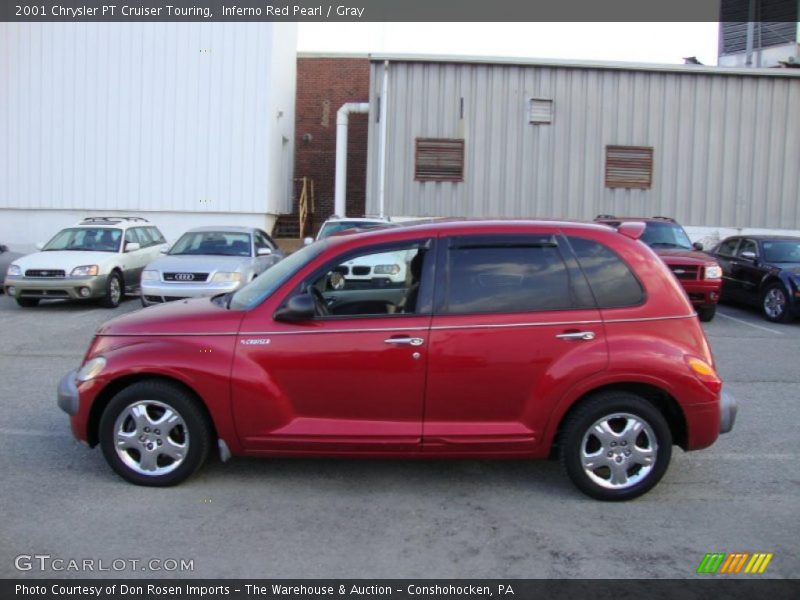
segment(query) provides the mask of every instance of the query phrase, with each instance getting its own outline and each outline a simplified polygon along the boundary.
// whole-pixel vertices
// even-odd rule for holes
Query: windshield
[[[82,227],[78,228],[69,228],[61,231],[44,246],[43,251],[57,251],[61,250],[78,251],[113,252],[118,252],[122,235],[122,229]]]
[[[251,282],[234,293],[229,304],[230,308],[239,310],[252,308],[262,302],[272,294],[293,275],[320,254],[327,246],[328,242],[316,242],[297,251],[265,271]]]
[[[338,221],[328,222],[324,224],[319,233],[317,239],[320,240],[324,239],[339,232],[354,228],[365,229],[371,229],[385,227],[389,224],[384,221],[376,221],[372,222],[366,221],[345,221]]]
[[[764,253],[764,259],[766,262],[779,263],[800,263],[800,241],[785,240],[763,241],[762,246]]]
[[[251,239],[250,234],[246,233],[215,231],[204,231],[200,232],[189,232],[184,234],[169,251],[169,255],[210,255],[233,256],[251,256]]]
[[[661,222],[647,222],[645,231],[640,240],[654,248],[673,248],[691,250],[692,246],[691,242],[687,235],[681,226],[673,223]]]

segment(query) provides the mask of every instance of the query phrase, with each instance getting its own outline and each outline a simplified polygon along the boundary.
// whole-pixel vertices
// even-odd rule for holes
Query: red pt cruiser
[[[234,294],[159,305],[112,320],[99,329],[79,370],[68,373],[58,387],[58,403],[70,416],[74,436],[92,446],[99,443],[109,464],[119,475],[136,484],[159,486],[177,484],[198,469],[215,446],[221,455],[461,458],[544,458],[557,453],[574,484],[588,495],[605,500],[627,500],[650,490],[666,472],[674,443],[687,450],[703,449],[733,427],[737,404],[723,391],[705,335],[681,286],[651,249],[636,240],[645,228],[642,223],[622,223],[617,231],[598,225],[561,222],[442,222],[330,238],[297,251]],[[406,272],[405,282],[348,280],[340,265],[355,260],[376,265],[376,272]]]

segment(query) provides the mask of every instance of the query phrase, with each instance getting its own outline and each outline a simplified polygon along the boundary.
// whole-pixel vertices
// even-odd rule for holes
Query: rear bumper
[[[719,433],[722,434],[729,433],[734,427],[738,409],[738,404],[734,397],[723,389],[720,395],[720,426]]]
[[[4,289],[7,295],[15,297],[34,298],[52,298],[73,299],[77,300],[101,297],[106,294],[107,275],[88,277],[68,277],[47,279],[43,278],[7,277],[4,283]],[[82,296],[80,290],[84,288],[88,288],[90,292],[88,296]],[[13,289],[13,294],[9,291],[9,287]]]

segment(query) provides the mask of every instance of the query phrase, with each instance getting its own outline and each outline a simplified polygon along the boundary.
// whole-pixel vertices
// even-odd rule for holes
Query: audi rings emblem
[[[174,277],[176,279],[174,280],[183,281],[193,281],[194,279],[194,274],[192,273],[176,273]]]

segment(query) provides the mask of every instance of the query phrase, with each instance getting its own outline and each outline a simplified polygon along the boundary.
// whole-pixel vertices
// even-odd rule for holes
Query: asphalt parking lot
[[[0,296],[0,411],[0,515],[0,577],[93,576],[92,572],[17,571],[15,556],[42,554],[61,559],[128,560],[193,560],[192,572],[95,572],[94,576],[269,577],[456,577],[460,578],[545,577],[608,578],[691,577],[706,552],[774,552],[766,577],[800,577],[797,510],[800,505],[799,371],[800,323],[771,325],[749,310],[724,305],[706,329],[726,385],[741,403],[736,428],[710,449],[693,454],[676,449],[668,474],[652,492],[633,502],[612,504],[589,500],[574,489],[555,462],[304,460],[233,460],[223,465],[217,459],[183,485],[168,489],[144,489],[125,483],[107,467],[98,448],[90,451],[72,439],[66,415],[55,406],[55,387],[63,373],[78,365],[96,326],[115,315],[139,309],[139,299],[129,299],[114,311],[83,304],[45,304],[35,309],[21,309],[7,296]]]

